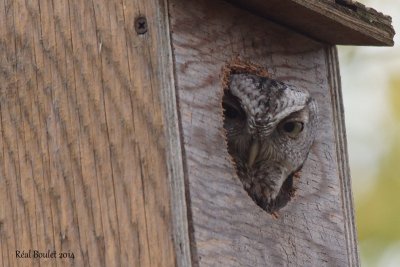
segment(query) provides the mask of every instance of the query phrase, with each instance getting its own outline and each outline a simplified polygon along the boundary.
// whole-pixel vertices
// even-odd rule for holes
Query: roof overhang
[[[258,15],[262,16],[289,27],[297,31],[320,41],[331,44],[348,45],[394,46],[393,39],[395,32],[391,24],[392,20],[390,16],[387,16],[371,8],[366,7],[360,3],[349,0],[226,0],[250,11]]]

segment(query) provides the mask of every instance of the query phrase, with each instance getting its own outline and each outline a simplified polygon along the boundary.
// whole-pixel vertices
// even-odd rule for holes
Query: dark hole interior
[[[284,207],[291,199],[294,195],[295,191],[295,189],[293,186],[294,175],[292,174],[287,178],[283,184],[279,193],[276,199],[271,203],[264,208],[261,205],[261,209],[262,208],[268,212],[271,213],[275,212]]]
[[[224,114],[225,118],[227,118],[234,119],[239,117],[240,116],[240,112],[234,107],[233,107],[226,103],[223,103]]]

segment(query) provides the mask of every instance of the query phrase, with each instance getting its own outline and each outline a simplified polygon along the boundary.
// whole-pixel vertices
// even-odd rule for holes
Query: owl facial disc
[[[288,202],[292,193],[291,182],[292,175],[300,169],[307,157],[315,137],[317,122],[317,108],[316,103],[311,97],[308,91],[276,80],[251,74],[232,74],[223,98],[224,118],[224,126],[226,133],[229,152],[235,162],[238,175],[246,191],[255,202],[266,211],[272,212],[277,210]]]

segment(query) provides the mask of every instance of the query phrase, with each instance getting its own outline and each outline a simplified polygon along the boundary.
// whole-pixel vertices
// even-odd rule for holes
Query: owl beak
[[[259,142],[256,140],[252,140],[252,142],[250,146],[249,154],[248,158],[248,162],[247,162],[249,167],[253,167],[252,166],[254,163],[259,152],[260,146],[259,147]]]

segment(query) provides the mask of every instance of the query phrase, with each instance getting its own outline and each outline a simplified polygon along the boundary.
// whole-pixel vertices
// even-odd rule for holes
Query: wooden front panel
[[[165,88],[163,81],[167,67],[163,58],[169,45],[164,27],[165,14],[162,1],[69,1],[65,0],[7,1],[0,3],[0,259],[0,266],[175,266],[175,260],[166,151],[165,121],[161,93]],[[17,258],[16,250],[22,251],[37,250],[41,252],[56,251],[57,258]],[[147,34],[139,35],[135,32],[134,21],[138,15],[147,16],[149,27]],[[74,258],[58,259],[58,253],[74,253]]]
[[[335,51],[332,47],[316,42],[293,31],[251,14],[222,1],[202,0],[171,0],[169,5],[177,89],[183,139],[190,208],[192,260],[200,266],[353,266],[358,264],[351,208],[351,197],[347,172],[346,155],[339,98],[339,82],[336,65]],[[273,77],[309,90],[318,103],[320,122],[316,139],[311,152],[302,170],[300,179],[295,180],[296,196],[278,214],[279,218],[275,218],[257,206],[245,192],[229,159],[223,133],[221,72],[224,65],[238,56],[243,60],[264,66]]]

